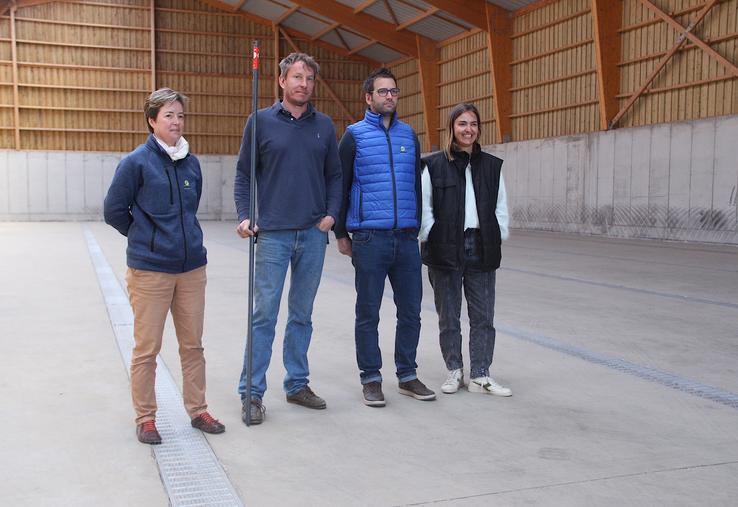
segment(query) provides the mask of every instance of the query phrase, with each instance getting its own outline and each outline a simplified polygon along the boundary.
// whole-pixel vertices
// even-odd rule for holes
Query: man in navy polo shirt
[[[415,361],[420,331],[420,311],[422,295],[421,261],[417,238],[421,214],[421,176],[420,149],[416,134],[411,127],[397,118],[396,109],[400,91],[393,74],[385,67],[372,72],[365,81],[363,88],[367,109],[364,119],[348,127],[339,145],[343,176],[343,192],[342,205],[335,231],[340,253],[351,257],[355,270],[356,303],[355,330],[356,353],[365,404],[374,407],[385,406],[381,371],[382,362],[378,332],[379,314],[386,278],[391,281],[397,313],[394,355],[400,393],[421,400],[434,400],[436,395],[417,378]]]
[[[262,399],[266,389],[266,373],[270,361],[275,330],[287,269],[291,267],[287,324],[284,337],[283,358],[286,374],[284,385],[287,401],[314,409],[324,409],[327,404],[308,387],[309,369],[307,355],[312,333],[311,315],[322,272],[328,233],[334,224],[340,208],[341,188],[341,168],[337,150],[336,135],[331,118],[315,110],[310,102],[319,68],[313,58],[303,53],[291,53],[280,62],[279,84],[283,91],[283,99],[272,106],[258,111],[256,168],[257,200],[255,226],[250,231],[250,165],[252,116],[247,120],[236,169],[234,193],[239,222],[237,232],[243,239],[258,232],[255,257],[253,335],[253,371],[248,373],[245,359],[238,390],[242,401],[242,419],[258,425],[264,420],[265,410]],[[243,405],[249,373],[252,381],[250,408]]]

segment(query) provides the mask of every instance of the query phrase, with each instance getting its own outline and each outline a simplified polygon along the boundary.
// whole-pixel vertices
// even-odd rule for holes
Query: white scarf
[[[168,146],[165,142],[158,138],[159,137],[154,136],[159,145],[163,148],[173,161],[182,159],[186,157],[189,151],[189,144],[183,136],[179,138],[175,146]]]

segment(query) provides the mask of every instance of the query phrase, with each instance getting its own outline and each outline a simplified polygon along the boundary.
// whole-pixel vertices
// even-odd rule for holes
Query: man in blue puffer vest
[[[421,213],[420,154],[418,139],[412,128],[397,119],[396,110],[399,92],[394,75],[385,67],[372,72],[364,83],[363,89],[368,107],[364,119],[348,127],[339,144],[339,151],[343,174],[343,193],[342,206],[335,228],[339,251],[351,257],[355,270],[356,303],[355,330],[356,352],[365,405],[379,407],[386,405],[381,386],[382,361],[378,333],[379,314],[386,277],[391,281],[397,311],[397,320],[394,355],[400,393],[421,400],[434,400],[436,395],[417,378],[416,352],[420,333],[420,312],[422,296],[421,262],[417,239]]]

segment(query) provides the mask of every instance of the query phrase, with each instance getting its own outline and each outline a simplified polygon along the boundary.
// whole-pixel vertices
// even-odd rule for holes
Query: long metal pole
[[[249,228],[253,232],[256,220],[256,150],[258,149],[256,141],[258,100],[259,70],[259,40],[254,40],[252,48],[252,112],[250,164],[250,197]],[[251,393],[252,381],[252,367],[253,345],[252,341],[253,329],[254,298],[255,250],[255,237],[252,233],[249,237],[249,257],[248,306],[247,356],[246,408],[247,412],[246,425],[250,426],[251,422],[250,418],[252,397]]]

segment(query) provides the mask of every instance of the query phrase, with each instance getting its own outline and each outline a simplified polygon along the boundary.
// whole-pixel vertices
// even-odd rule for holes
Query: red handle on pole
[[[253,46],[252,65],[252,70],[258,70],[259,66],[259,47],[256,45]]]

